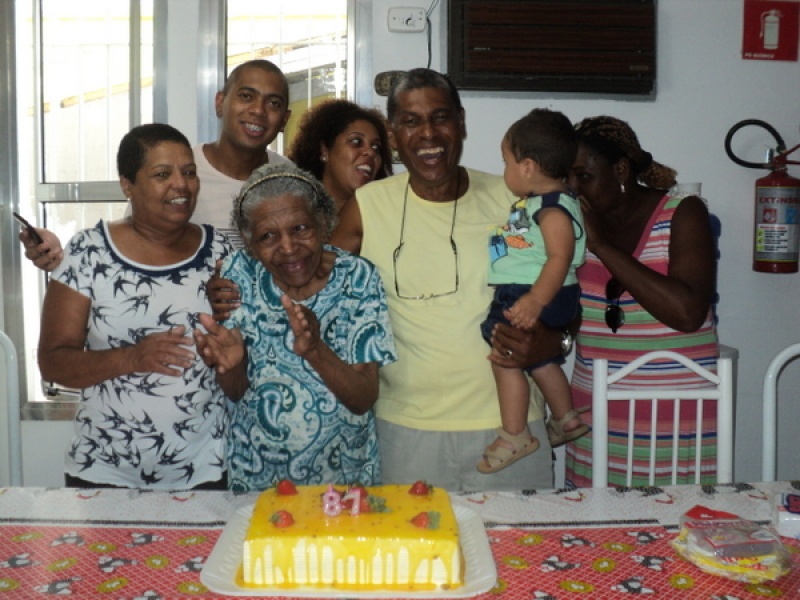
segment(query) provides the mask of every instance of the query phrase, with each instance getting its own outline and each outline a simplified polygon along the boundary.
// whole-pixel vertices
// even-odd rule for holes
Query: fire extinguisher
[[[787,171],[787,164],[800,164],[800,161],[788,160],[789,155],[798,149],[799,145],[787,150],[784,141],[778,132],[766,122],[755,119],[748,119],[735,124],[729,131],[725,139],[725,149],[729,158],[741,166],[757,169],[770,169],[769,174],[755,181],[755,212],[753,254],[753,271],[768,273],[797,273],[800,256],[800,179],[790,176]],[[743,160],[734,154],[731,148],[731,141],[735,133],[747,126],[758,126],[768,131],[777,143],[776,148],[768,150],[765,162],[760,163]]]

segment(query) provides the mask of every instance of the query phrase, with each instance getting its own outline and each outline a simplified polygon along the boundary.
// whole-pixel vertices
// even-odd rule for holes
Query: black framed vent
[[[640,95],[654,95],[656,79],[656,0],[449,0],[448,74],[458,88],[474,90],[532,91]]]

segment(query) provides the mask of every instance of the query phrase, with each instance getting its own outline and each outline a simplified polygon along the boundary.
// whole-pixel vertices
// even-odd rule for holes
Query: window
[[[64,244],[76,230],[92,226],[100,219],[116,219],[124,215],[125,205],[117,180],[115,158],[117,142],[132,125],[153,120],[153,0],[87,0],[70,4],[55,0],[16,1],[16,84],[20,211],[57,234]],[[35,352],[39,335],[39,309],[46,279],[29,261],[22,259],[22,295],[17,313],[22,312],[24,319],[24,342],[16,345],[24,350],[26,397],[29,403],[50,399],[71,400],[75,395],[40,382]]]
[[[370,0],[210,0],[180,3],[183,12],[173,9],[177,4],[147,0],[15,0],[16,86],[1,91],[16,99],[17,151],[6,159],[9,171],[19,173],[19,211],[30,220],[50,229],[65,243],[77,230],[92,226],[100,219],[115,220],[124,214],[125,204],[118,182],[115,163],[116,148],[123,134],[136,124],[182,117],[178,106],[198,106],[195,131],[185,130],[191,141],[207,141],[216,137],[217,119],[207,108],[225,76],[213,77],[214,65],[226,63],[226,71],[251,58],[265,58],[278,64],[289,79],[293,115],[284,137],[277,139],[273,149],[282,153],[306,109],[325,97],[357,97],[349,36],[355,26],[356,12],[367,24],[371,19]],[[18,253],[15,240],[3,240],[0,266],[5,283],[12,272],[20,291],[3,293],[6,324],[23,314],[24,324],[13,337],[24,371],[20,385],[28,416],[63,402],[69,413],[75,394],[40,381],[36,358],[40,312],[46,277]],[[165,57],[196,50],[200,69],[176,74]],[[196,9],[197,14],[186,15],[186,6]],[[368,93],[372,82],[358,84]],[[2,24],[0,30],[11,31],[13,26]],[[168,35],[179,28],[180,36]],[[216,25],[226,18],[226,27]]]
[[[153,2],[130,2],[126,0],[95,0],[65,3],[61,0],[40,0],[41,95],[36,101],[42,117],[41,148],[43,159],[42,183],[113,181],[117,179],[114,161],[118,141],[132,125],[152,120],[153,42]],[[23,77],[32,77],[34,70],[24,70]],[[31,89],[30,82],[23,82],[26,88]]]

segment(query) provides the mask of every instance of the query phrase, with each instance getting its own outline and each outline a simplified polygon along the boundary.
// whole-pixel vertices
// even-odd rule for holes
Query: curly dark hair
[[[337,137],[354,121],[364,120],[372,124],[378,132],[381,144],[380,155],[383,164],[376,174],[375,179],[381,179],[392,175],[392,157],[383,117],[379,111],[365,108],[345,99],[336,99],[322,102],[305,113],[288,153],[288,158],[301,168],[313,174],[317,179],[322,180],[325,166],[321,159],[321,148],[323,144],[328,148],[332,148]]]

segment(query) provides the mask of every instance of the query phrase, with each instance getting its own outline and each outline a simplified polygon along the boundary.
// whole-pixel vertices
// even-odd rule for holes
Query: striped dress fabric
[[[719,348],[711,311],[698,331],[686,334],[667,327],[652,316],[625,291],[619,302],[625,313],[625,324],[614,334],[606,324],[603,316],[607,305],[605,288],[611,274],[595,255],[587,250],[585,264],[577,271],[581,287],[582,323],[576,342],[576,358],[572,381],[573,404],[577,408],[592,405],[592,359],[607,358],[612,373],[642,354],[656,350],[673,350],[689,357],[710,371],[715,372]],[[661,274],[667,274],[672,215],[684,196],[664,196],[654,212],[633,255],[648,267]],[[628,402],[616,401],[609,406],[609,485],[626,485],[626,473],[629,411]],[[646,367],[629,376],[622,385],[684,389],[708,386],[707,382],[678,363],[668,361]],[[697,417],[695,402],[682,401],[680,415],[678,483],[694,483],[695,466],[694,452]],[[673,421],[672,401],[661,400],[658,404],[657,427],[659,432],[656,450],[656,485],[671,484],[672,469]],[[592,483],[592,432],[566,446],[566,483],[571,486],[590,487]],[[633,485],[647,485],[650,455],[651,410],[640,401],[636,410]],[[716,405],[706,402],[703,407],[702,422],[704,446],[701,464],[701,483],[714,483],[716,467]],[[591,411],[583,414],[583,421],[591,425]]]

